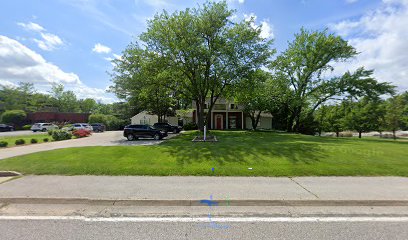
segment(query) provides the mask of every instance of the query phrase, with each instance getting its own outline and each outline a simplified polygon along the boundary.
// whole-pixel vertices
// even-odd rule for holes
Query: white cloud
[[[398,86],[400,90],[408,90],[408,32],[406,31],[408,24],[408,0],[384,0],[381,7],[365,14],[360,18],[356,20],[347,20],[334,24],[329,25],[330,29],[349,40],[350,44],[354,46],[360,53],[355,60],[347,63],[339,64],[338,66],[340,70],[353,70],[360,66],[364,66],[368,69],[374,69],[376,78],[380,81],[392,82]]]
[[[58,66],[46,61],[41,55],[35,52],[19,42],[8,37],[0,35],[0,84],[12,86],[17,84],[19,82],[27,82],[34,83],[40,91],[45,92],[50,89],[52,83],[61,83],[68,89],[72,90],[81,98],[89,97],[106,102],[110,102],[114,101],[114,98],[106,96],[104,89],[92,88],[87,86],[81,82],[79,76],[74,73],[61,70]]]
[[[51,51],[56,49],[60,46],[64,45],[63,40],[62,42],[61,38],[56,35],[49,33],[41,33],[41,35],[42,39],[34,39],[34,40],[38,45],[39,48],[46,51]]]
[[[256,23],[257,17],[254,13],[249,13],[251,14],[244,14],[244,20],[248,22],[252,20],[253,20],[250,24],[252,28],[253,28],[255,29],[260,28],[261,31],[260,36],[263,38],[274,38],[273,30],[273,26],[269,23],[269,20],[265,19],[261,21],[261,25],[257,25]]]
[[[245,0],[229,0],[226,2],[231,3],[235,3],[244,4],[245,2]]]
[[[358,1],[359,0],[346,0],[347,3],[354,3]]]
[[[35,32],[40,34],[41,38],[42,39],[33,39],[33,41],[37,43],[38,47],[46,51],[50,51],[54,50],[63,45],[64,45],[64,43],[60,37],[54,34],[48,33],[45,28],[38,24],[36,23],[31,22],[27,23],[17,23],[17,24],[26,30]]]
[[[111,52],[111,48],[108,47],[99,43],[97,43],[92,50],[94,52],[99,53],[103,53],[107,54]]]
[[[16,24],[18,25],[25,29],[26,30],[30,31],[41,32],[46,31],[45,28],[44,28],[40,25],[36,23],[31,22],[27,23],[23,23],[20,22]]]

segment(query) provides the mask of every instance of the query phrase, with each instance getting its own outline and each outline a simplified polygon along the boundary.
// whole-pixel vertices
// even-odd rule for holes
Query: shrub
[[[18,139],[15,141],[15,145],[21,145],[25,144],[25,140],[23,139]]]
[[[24,130],[30,130],[31,129],[31,125],[25,125],[21,128]]]
[[[53,135],[53,131],[55,130],[48,130],[48,135],[51,136]]]
[[[33,144],[38,143],[38,140],[33,138],[34,139],[32,139],[29,141]]]
[[[0,147],[7,147],[8,146],[8,142],[4,141],[0,141]]]
[[[21,125],[21,123],[25,120],[26,116],[26,113],[22,110],[7,110],[9,111],[5,111],[1,116],[1,120],[3,123],[10,124]]]
[[[188,131],[189,130],[197,130],[198,128],[197,124],[192,122],[190,123],[188,123],[183,126],[184,130]]]
[[[56,141],[68,140],[72,138],[72,134],[70,132],[62,130],[54,130],[52,133],[52,138]]]
[[[87,137],[91,135],[91,131],[83,129],[78,129],[80,130],[74,130],[72,133],[75,137],[80,138]]]
[[[49,139],[48,138],[44,138],[43,141],[44,142],[49,142]]]

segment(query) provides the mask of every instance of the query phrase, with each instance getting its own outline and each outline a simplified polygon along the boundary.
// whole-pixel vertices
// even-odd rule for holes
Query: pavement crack
[[[306,188],[296,181],[291,177],[289,177],[289,179],[302,188],[306,191],[311,194],[318,199],[320,198],[314,193]]]

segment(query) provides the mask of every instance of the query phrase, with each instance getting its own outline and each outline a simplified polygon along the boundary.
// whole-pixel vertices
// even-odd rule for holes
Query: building
[[[211,121],[208,125],[208,129],[216,129],[220,130],[229,129],[252,129],[252,123],[250,117],[245,114],[243,110],[243,107],[236,104],[232,101],[224,99],[219,99],[215,104],[211,113]],[[180,126],[190,122],[194,122],[197,123],[197,109],[193,109],[188,115],[182,116],[178,113],[177,116],[172,116],[166,117],[166,121],[171,124]],[[145,124],[152,125],[158,121],[158,117],[156,115],[152,115],[145,111],[144,111],[131,118],[131,124]],[[265,113],[261,113],[261,116],[257,128],[262,129],[272,129],[272,122],[273,118],[271,114]],[[205,105],[205,114],[208,114],[209,99]],[[194,100],[191,106],[194,107],[196,106]]]
[[[215,103],[211,112],[211,120],[208,127],[211,129],[223,130],[228,129],[252,129],[252,123],[250,117],[245,114],[243,110],[243,107],[237,104],[230,100],[224,99],[219,99]],[[265,129],[272,129],[272,114],[262,113],[260,119],[258,123],[258,128]],[[193,122],[197,122],[197,110],[195,109],[192,114]],[[208,113],[209,100],[208,99],[204,110],[205,114],[209,114]],[[195,106],[195,102],[193,102],[192,106]]]

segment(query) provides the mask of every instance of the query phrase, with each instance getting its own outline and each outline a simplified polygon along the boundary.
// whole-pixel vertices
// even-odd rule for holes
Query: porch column
[[[228,129],[228,110],[227,108],[226,115],[226,124],[225,129]]]
[[[211,114],[210,118],[211,118],[210,123],[211,127],[210,125],[210,129],[213,129],[213,121],[214,115],[212,111]]]
[[[241,112],[242,116],[241,127],[242,125],[242,130],[244,130],[244,114],[245,113]]]

